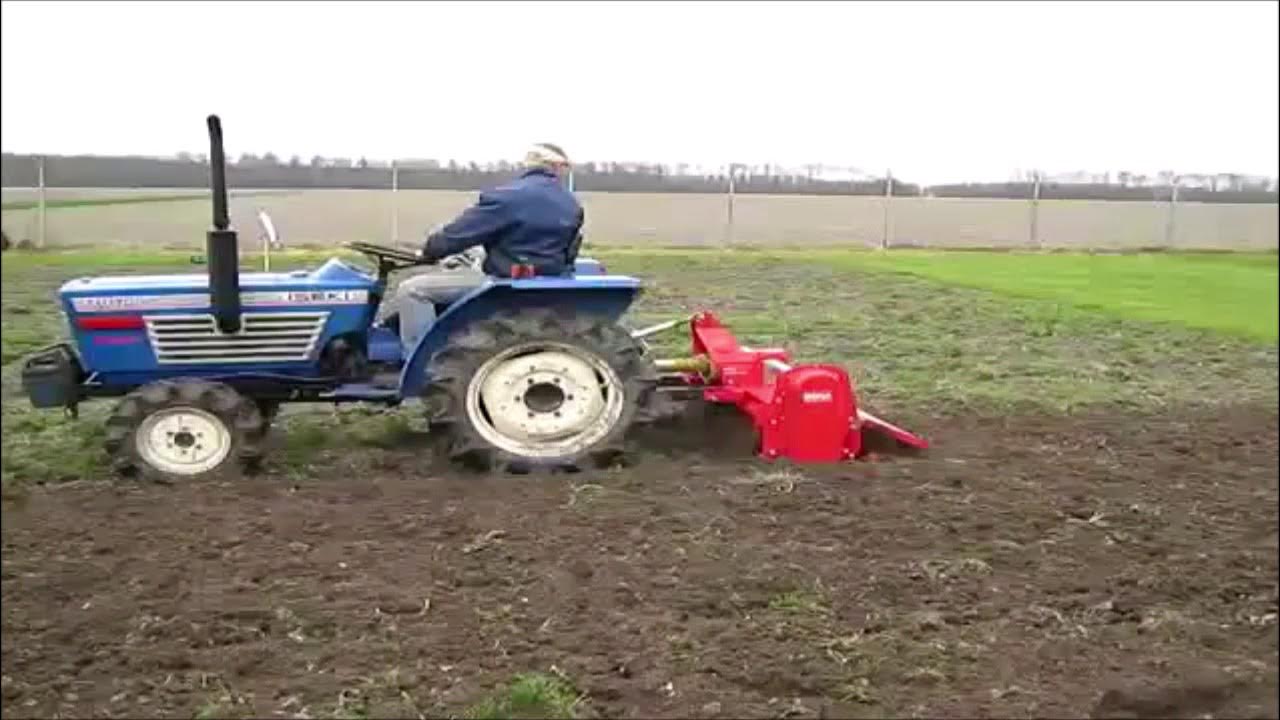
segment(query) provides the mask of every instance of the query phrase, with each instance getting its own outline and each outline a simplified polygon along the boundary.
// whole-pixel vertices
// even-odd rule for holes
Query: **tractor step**
[[[400,373],[398,369],[392,369],[374,373],[370,382],[370,386],[380,389],[398,389],[400,382]]]

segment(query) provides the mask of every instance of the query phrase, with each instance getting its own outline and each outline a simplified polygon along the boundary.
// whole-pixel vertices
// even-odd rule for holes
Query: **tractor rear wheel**
[[[623,459],[628,429],[646,417],[656,378],[655,366],[628,332],[617,324],[592,317],[562,317],[547,309],[505,313],[467,328],[431,359],[425,396],[431,433],[441,438],[440,450],[452,460],[478,469],[526,472],[537,470],[570,470],[606,466]]]
[[[259,463],[262,453],[261,444],[268,425],[256,403],[225,384],[193,379],[155,382],[136,389],[123,399],[108,420],[105,446],[117,471],[127,475],[136,473],[153,480],[166,483],[233,477]]]

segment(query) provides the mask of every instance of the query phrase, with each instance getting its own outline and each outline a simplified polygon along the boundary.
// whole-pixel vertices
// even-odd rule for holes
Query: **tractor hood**
[[[309,300],[322,302],[325,297],[350,301],[357,296],[364,299],[379,286],[376,278],[335,258],[311,271],[241,273],[240,286],[248,304],[270,304]],[[134,296],[145,305],[144,298],[199,293],[201,297],[197,307],[207,307],[209,282],[207,273],[85,277],[63,283],[59,293],[78,312],[108,312],[135,308],[144,309],[128,299]]]
[[[60,298],[82,366],[105,381],[122,384],[147,382],[158,373],[204,372],[204,368],[235,368],[238,373],[258,370],[307,374],[319,373],[315,354],[336,336],[361,336],[370,324],[383,288],[374,277],[333,258],[314,271],[247,273],[240,275],[239,291],[242,325],[235,333],[223,332],[216,326],[207,274],[90,277],[71,280],[61,287]]]

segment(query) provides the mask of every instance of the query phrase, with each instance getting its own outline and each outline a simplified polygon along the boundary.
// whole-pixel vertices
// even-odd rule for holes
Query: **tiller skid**
[[[798,463],[832,463],[865,457],[869,448],[864,433],[879,432],[910,448],[927,449],[928,441],[859,408],[850,376],[842,367],[831,364],[792,364],[788,351],[776,348],[750,348],[741,346],[731,332],[711,312],[701,312],[688,319],[692,338],[692,357],[657,361],[658,369],[664,372],[664,384],[700,389],[705,402],[735,405],[750,418],[758,438],[758,455],[767,460],[785,458]],[[640,338],[677,325],[681,321],[671,321],[634,333]]]

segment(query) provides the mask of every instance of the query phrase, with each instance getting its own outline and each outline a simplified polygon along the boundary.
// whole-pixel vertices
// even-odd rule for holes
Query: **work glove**
[[[431,239],[444,228],[444,224],[438,224],[426,233],[424,239],[422,246],[417,250],[417,256],[421,262],[431,262],[434,258],[428,253],[428,247]]]

